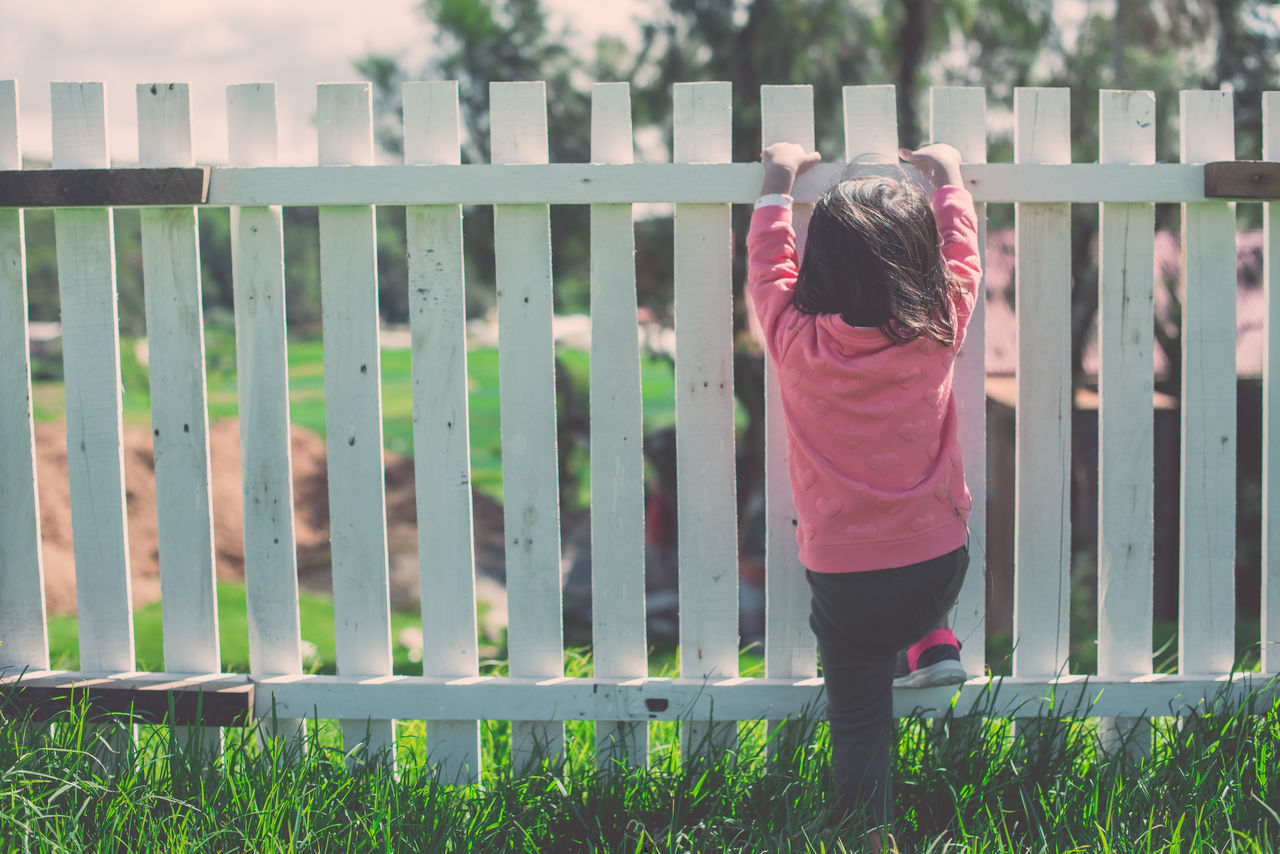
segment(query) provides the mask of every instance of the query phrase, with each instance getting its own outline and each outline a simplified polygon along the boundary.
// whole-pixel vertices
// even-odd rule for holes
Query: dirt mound
[[[75,577],[65,426],[61,423],[37,423],[35,429],[46,599],[49,614],[67,614],[76,612]],[[321,592],[331,590],[327,469],[324,440],[312,431],[294,426],[291,435],[296,538],[300,586]],[[143,428],[124,429],[124,461],[133,605],[138,607],[160,599],[155,479],[151,432]],[[210,440],[216,569],[219,579],[244,580],[242,495],[238,422],[229,418],[211,425]],[[392,608],[411,608],[417,603],[419,587],[415,490],[412,460],[389,452],[384,454]],[[502,507],[477,493],[473,501],[477,570],[488,575],[500,573],[503,565]]]

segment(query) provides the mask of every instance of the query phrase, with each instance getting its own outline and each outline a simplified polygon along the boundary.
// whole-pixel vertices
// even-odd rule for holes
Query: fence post
[[[1280,339],[1280,221],[1280,203],[1271,202],[1264,205],[1264,250],[1265,324],[1263,462],[1262,558],[1261,671],[1271,673],[1280,671],[1280,421]],[[1263,156],[1265,160],[1280,161],[1280,91],[1263,93]]]
[[[678,204],[675,213],[674,238],[676,342],[677,487],[680,666],[680,678],[727,678],[738,673],[737,524],[733,408],[731,229],[729,205]],[[731,87],[727,82],[679,83],[674,86],[674,158],[676,162],[727,162],[731,160]],[[727,723],[710,730],[704,722],[684,721],[681,730],[682,750],[687,757],[705,748],[709,754],[736,745],[737,723]]]
[[[1104,678],[1133,678],[1152,672],[1154,460],[1154,421],[1149,401],[1153,393],[1154,203],[1106,204],[1100,205],[1099,394],[1098,582],[1097,586],[1098,674]],[[1155,163],[1155,100],[1152,92],[1101,91],[1100,95],[1100,163]],[[1138,760],[1150,752],[1151,735],[1149,719],[1136,717],[1100,720],[1099,740],[1109,752],[1123,745],[1127,755]]]
[[[509,658],[512,677],[563,677],[563,637],[560,558],[559,502],[549,205],[496,205],[494,213],[496,268],[500,330],[499,343],[504,512],[509,610]],[[491,151],[494,164],[548,163],[545,83],[491,83]],[[525,770],[540,757],[553,758],[564,754],[564,728],[560,723],[512,721],[511,760],[516,771]]]
[[[765,678],[810,677],[816,675],[816,643],[808,622],[810,596],[799,556],[796,535],[797,518],[789,476],[786,428],[775,365],[765,354],[766,445],[766,582]],[[761,86],[762,146],[789,140],[809,150],[815,149],[813,86]],[[797,240],[797,255],[802,258],[804,242],[813,204],[794,203],[792,220]],[[776,742],[779,720],[770,721],[767,746],[772,753],[779,746]]]
[[[1052,679],[1067,672],[1069,636],[1071,400],[1070,349],[1070,205],[1018,203],[1016,207],[1017,393],[1016,441],[1014,625],[1013,675]],[[1015,93],[1015,161],[1021,163],[1070,163],[1069,98],[1067,89],[1018,88]]]
[[[413,395],[415,488],[417,508],[424,676],[471,677],[478,675],[478,657],[467,382],[462,211],[459,205],[409,206],[406,210]],[[405,164],[460,164],[460,125],[457,82],[432,81],[403,84]],[[478,782],[481,770],[479,725],[476,721],[438,721],[427,724],[428,757],[444,782]]]
[[[1234,662],[1235,473],[1236,469],[1236,257],[1234,205],[1226,202],[1197,202],[1182,205],[1182,236],[1184,280],[1182,335],[1181,460],[1180,499],[1179,672],[1184,674],[1227,673]],[[1234,159],[1234,131],[1231,92],[1183,91],[1180,106],[1181,161],[1189,163]]]
[[[131,671],[135,664],[123,460],[120,360],[112,210],[104,208],[58,209],[54,215],[57,248],[65,383],[67,443],[79,620],[80,667],[85,672]],[[102,83],[56,83],[52,83],[53,168],[108,168],[105,95]]]
[[[967,485],[972,501],[969,522],[969,569],[956,606],[951,616],[952,628],[962,644],[961,658],[966,674],[971,678],[986,675],[987,444],[985,379],[986,304],[985,285],[980,283],[976,301],[954,371],[952,390],[957,409],[959,438]],[[936,87],[930,93],[930,134],[932,140],[955,145],[965,163],[985,163],[987,159],[985,90],[980,87]],[[986,263],[986,204],[976,204],[979,250],[985,277]]]
[[[326,435],[337,669],[340,675],[380,676],[392,674],[384,473],[375,224],[372,204],[319,208]],[[321,84],[317,90],[317,117],[320,165],[370,165],[373,159],[370,84]],[[394,747],[394,721],[343,719],[344,749],[348,751],[363,741],[368,756]]]
[[[208,673],[221,671],[217,611],[199,248],[194,207],[145,208],[140,211],[158,527],[165,669],[179,672]],[[186,84],[137,85],[139,166],[193,167],[188,89]],[[206,749],[221,747],[220,732],[215,726],[201,737]]]
[[[236,336],[238,412],[242,480],[245,572],[250,669],[255,678],[302,673],[293,500],[287,364],[282,212],[279,206],[231,207],[230,211],[232,266]],[[232,166],[274,166],[278,160],[275,84],[246,84],[227,87],[228,149]],[[292,738],[300,735],[303,718],[277,719],[277,734]]]
[[[17,209],[0,209],[0,400],[6,401],[0,411],[0,483],[0,640],[0,667],[48,669],[49,660],[35,457],[28,329],[28,310],[23,213]],[[16,81],[0,81],[0,170],[22,169],[18,117],[18,94]]]
[[[646,631],[642,390],[638,333],[633,209],[630,204],[591,206],[591,347],[590,370],[591,559],[594,673],[596,678],[642,678],[648,675]],[[596,83],[592,89],[592,163],[631,163],[634,159],[629,86],[625,83]],[[604,768],[617,761],[632,767],[645,767],[648,753],[648,722],[596,722],[597,767]]]

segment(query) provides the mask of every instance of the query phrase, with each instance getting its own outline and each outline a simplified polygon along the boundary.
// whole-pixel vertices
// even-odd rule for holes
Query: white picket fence
[[[592,164],[549,164],[543,83],[493,84],[491,165],[460,165],[457,84],[425,81],[404,86],[405,165],[374,165],[369,84],[319,86],[317,167],[277,167],[275,88],[269,84],[227,88],[229,166],[212,168],[207,204],[231,207],[251,665],[257,714],[342,719],[347,744],[392,745],[395,720],[426,720],[430,756],[472,780],[479,771],[479,720],[513,720],[513,760],[562,749],[564,720],[597,720],[597,742],[643,764],[650,720],[681,720],[688,745],[713,721],[780,720],[821,705],[806,587],[797,557],[776,378],[768,376],[767,640],[764,678],[739,677],[729,206],[756,198],[759,164],[730,162],[731,87],[721,82],[675,85],[674,163],[634,163],[629,91],[624,83],[593,87]],[[1071,165],[1067,91],[1025,88],[1015,93],[1016,163],[987,165],[986,93],[980,88],[933,88],[929,135],[959,147],[983,226],[988,201],[1017,204],[1018,409],[1014,676],[1000,680],[1001,705],[1030,714],[1083,698],[1097,716],[1153,715],[1259,685],[1259,676],[1234,675],[1235,253],[1233,204],[1204,196],[1202,163],[1235,157],[1230,92],[1182,93],[1182,164],[1154,164],[1155,102],[1150,92],[1101,91],[1101,163]],[[111,209],[66,209],[56,217],[82,672],[101,676],[134,672],[123,476],[119,360]],[[142,211],[166,662],[172,674],[217,674],[219,665],[197,234],[191,206]],[[281,205],[319,205],[329,480],[338,676],[302,674],[288,433]],[[681,677],[649,678],[645,627],[641,405],[632,203],[674,202]],[[564,677],[548,204],[591,204],[591,446],[594,677]],[[495,206],[511,676],[478,676],[463,300],[462,204]],[[22,211],[0,207],[0,666],[49,668],[34,470]],[[392,675],[373,205],[406,205],[423,635],[423,675]],[[1068,674],[1070,204],[1101,204],[1101,433],[1098,676]],[[1178,674],[1152,674],[1153,426],[1152,411],[1153,203],[1183,204],[1186,292],[1183,338],[1180,650]],[[954,382],[973,509],[970,572],[953,619],[968,673],[985,673],[986,434],[983,304],[980,300]],[[1280,436],[1275,428],[1280,232],[1268,203],[1262,675],[1280,670]],[[102,84],[52,84],[54,168],[107,168],[107,128]],[[142,166],[192,166],[187,88],[138,86],[139,161]],[[846,162],[871,154],[897,159],[894,88],[860,85],[843,90]],[[813,145],[814,100],[809,86],[762,86],[763,143],[786,139]],[[21,169],[16,83],[0,83],[0,169]],[[895,710],[942,713],[953,690],[898,691]],[[1280,92],[1265,95],[1265,159],[1280,160]],[[797,198],[809,203],[844,164],[826,164],[799,181]],[[990,685],[982,676],[964,685],[955,708],[964,715]]]

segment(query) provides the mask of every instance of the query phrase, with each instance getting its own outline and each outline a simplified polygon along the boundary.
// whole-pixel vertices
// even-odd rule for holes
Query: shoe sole
[[[904,676],[895,678],[893,683],[895,688],[923,688],[959,684],[966,681],[967,675],[959,661],[952,660],[943,660],[912,672]]]

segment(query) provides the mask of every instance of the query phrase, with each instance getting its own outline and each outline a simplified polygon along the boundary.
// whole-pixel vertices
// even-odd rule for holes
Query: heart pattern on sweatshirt
[[[922,372],[919,366],[914,366],[900,371],[893,377],[893,383],[903,389],[908,389],[921,379]]]
[[[816,471],[806,468],[801,468],[796,471],[797,479],[802,488],[806,490],[810,489],[816,482],[818,478]]]
[[[818,417],[824,417],[831,412],[832,406],[830,402],[822,398],[810,397],[804,397],[802,402],[805,408]]]
[[[868,462],[872,469],[882,475],[887,473],[893,469],[900,459],[900,455],[894,452],[885,452],[872,455],[868,458]]]
[[[917,533],[922,533],[934,527],[936,520],[935,514],[927,513],[922,515],[914,517],[910,523],[910,527]]]
[[[844,508],[844,502],[840,498],[832,496],[820,496],[815,502],[818,509],[827,519],[831,519],[838,515]]]
[[[908,442],[913,443],[918,442],[925,434],[929,425],[925,419],[912,420],[901,425],[898,432],[901,437]]]

